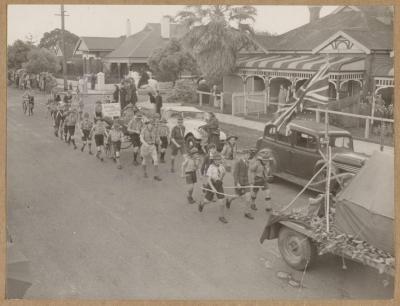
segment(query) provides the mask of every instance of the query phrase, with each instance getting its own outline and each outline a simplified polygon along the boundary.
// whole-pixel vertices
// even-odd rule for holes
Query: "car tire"
[[[314,264],[317,254],[316,247],[307,236],[304,235],[293,230],[283,226],[279,231],[278,240],[278,247],[283,258],[286,263],[291,267],[296,270],[303,270],[310,267]]]

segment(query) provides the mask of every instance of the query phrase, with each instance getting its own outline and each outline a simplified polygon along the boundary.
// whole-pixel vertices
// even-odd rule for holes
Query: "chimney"
[[[320,6],[308,6],[310,14],[310,17],[309,22],[311,23],[319,19],[320,17],[320,11],[322,7]]]
[[[161,37],[164,38],[170,38],[170,17],[168,16],[163,16],[161,22]]]
[[[131,35],[131,26],[130,19],[127,19],[126,26],[126,37],[132,36]]]

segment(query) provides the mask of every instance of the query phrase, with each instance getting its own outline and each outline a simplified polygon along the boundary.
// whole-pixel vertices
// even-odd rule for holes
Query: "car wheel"
[[[314,262],[317,254],[315,245],[311,241],[308,237],[304,235],[286,227],[281,227],[278,238],[278,246],[281,254],[285,262],[291,267],[297,270],[303,270],[310,267]]]

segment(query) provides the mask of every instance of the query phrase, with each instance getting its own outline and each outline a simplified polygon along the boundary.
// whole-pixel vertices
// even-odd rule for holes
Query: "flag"
[[[295,101],[293,103],[289,104],[280,110],[281,114],[273,121],[273,123],[279,131],[282,127],[284,125],[291,120],[297,111],[302,112],[305,102],[309,102],[316,103],[322,105],[327,105],[329,98],[327,93],[329,88],[328,78],[329,78],[328,70],[329,68],[329,64],[326,64],[308,80],[295,92],[294,97]]]

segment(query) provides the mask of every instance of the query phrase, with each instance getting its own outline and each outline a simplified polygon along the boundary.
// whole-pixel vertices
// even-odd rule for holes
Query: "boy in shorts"
[[[207,171],[209,166],[211,163],[210,157],[211,155],[215,155],[217,152],[216,145],[214,144],[210,144],[208,148],[210,150],[204,158],[201,167],[200,172],[202,176],[206,176]]]
[[[267,206],[266,211],[269,212],[271,211],[270,203],[271,197],[269,186],[267,180],[269,170],[268,167],[269,158],[263,154],[257,154],[254,159],[253,163],[250,165],[249,169],[251,174],[252,180],[252,185],[257,187],[252,187],[251,200],[252,204],[250,209],[257,210],[255,202],[260,188],[265,191],[265,201],[267,202]]]
[[[104,119],[97,119],[92,129],[91,134],[94,135],[95,142],[97,150],[96,157],[97,158],[101,160],[99,161],[104,161],[104,160],[101,154],[104,148],[104,135],[106,131],[106,123],[102,120]]]
[[[251,200],[250,189],[248,186],[250,185],[249,180],[249,164],[250,150],[246,150],[241,152],[237,152],[238,159],[234,162],[233,167],[233,175],[236,197],[229,199],[227,197],[226,203],[226,207],[229,209],[233,200],[240,198],[246,200],[246,206],[244,216],[249,219],[254,219],[250,211]]]
[[[93,127],[93,123],[89,118],[89,113],[85,112],[83,116],[83,119],[80,124],[81,134],[82,132],[82,138],[83,144],[81,148],[81,152],[83,152],[86,145],[87,144],[88,144],[89,150],[89,154],[91,155],[93,154],[91,150],[91,131]]]
[[[66,121],[66,125],[69,136],[68,137],[67,143],[69,144],[72,142],[74,150],[78,149],[77,148],[75,141],[75,129],[78,118],[78,113],[76,108],[75,108],[68,112]]]
[[[171,132],[171,173],[175,172],[175,159],[179,151],[183,156],[184,154],[184,146],[185,138],[184,140],[185,134],[185,127],[183,124],[183,119],[184,118],[180,117],[177,120],[177,125],[173,127],[172,131]]]
[[[114,160],[116,161],[118,169],[122,169],[122,166],[120,162],[120,155],[121,145],[122,139],[124,135],[121,129],[121,125],[117,122],[115,121],[110,131],[111,142],[113,147],[114,155]]]
[[[146,178],[148,177],[147,172],[147,159],[150,158],[152,159],[155,171],[154,180],[161,181],[161,179],[159,176],[158,162],[158,158],[155,144],[157,143],[157,136],[156,132],[154,128],[154,122],[149,120],[145,122],[145,126],[142,130],[140,136],[140,140],[142,144],[141,146],[142,164],[144,176]]]
[[[187,198],[189,204],[193,204],[196,202],[193,198],[193,194],[194,186],[197,182],[197,177],[196,173],[199,165],[199,162],[198,149],[194,147],[188,152],[188,154],[182,164],[182,177],[186,177],[186,183],[188,187]]]
[[[103,117],[102,112],[102,104],[100,100],[98,100],[97,102],[96,100],[95,107],[95,118],[98,119],[99,119]]]
[[[210,203],[213,199],[214,195],[217,197],[220,211],[219,221],[225,224],[229,222],[225,219],[225,203],[224,198],[225,198],[223,186],[223,179],[225,175],[225,170],[223,164],[221,155],[218,152],[210,156],[211,163],[207,171],[207,185],[203,186],[206,189],[204,199],[199,203],[198,208],[199,211],[202,212],[205,205]]]
[[[162,118],[159,124],[158,129],[158,133],[160,140],[160,161],[161,163],[165,163],[165,154],[168,146],[169,140],[170,130],[167,124],[167,120],[166,118]]]
[[[130,135],[133,146],[133,163],[135,166],[139,165],[138,161],[137,160],[140,147],[141,146],[140,135],[144,125],[142,119],[142,115],[140,114],[136,114],[128,124],[127,129],[127,130]]]

